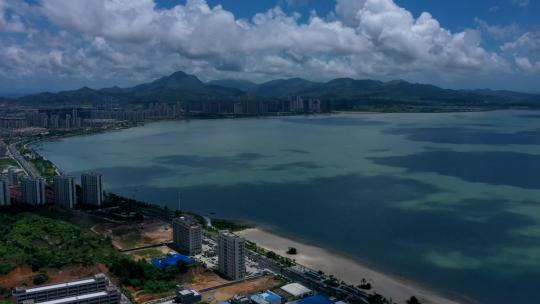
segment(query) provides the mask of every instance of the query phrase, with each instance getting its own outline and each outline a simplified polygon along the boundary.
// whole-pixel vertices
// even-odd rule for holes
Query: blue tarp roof
[[[298,301],[298,304],[332,304],[333,302],[328,297],[321,295],[316,295]]]
[[[153,265],[163,269],[167,266],[174,266],[178,264],[180,262],[184,262],[188,264],[193,264],[195,261],[187,256],[179,254],[176,254],[162,259],[152,258],[151,262]]]
[[[271,291],[267,291],[267,292],[262,293],[251,296],[251,300],[258,303],[259,302],[258,299],[262,299],[268,302],[277,302],[281,301],[281,297],[275,293]]]

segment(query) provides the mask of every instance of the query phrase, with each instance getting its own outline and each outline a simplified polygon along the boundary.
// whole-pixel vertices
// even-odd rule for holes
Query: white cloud
[[[511,37],[519,33],[520,29],[518,25],[514,23],[505,26],[499,25],[490,25],[485,21],[479,18],[475,18],[475,21],[478,25],[481,30],[486,32],[495,38],[499,39],[503,39]]]
[[[520,37],[513,41],[505,43],[501,48],[502,50],[513,54],[514,61],[519,68],[526,72],[534,74],[540,74],[540,30],[535,32],[528,32],[520,36]]]
[[[25,76],[29,73],[48,73],[52,75],[70,75],[70,77],[144,80],[181,69],[207,79],[226,77],[266,80],[271,78],[297,76],[319,80],[347,76],[351,77],[402,78],[416,81],[460,79],[507,69],[507,63],[503,57],[483,49],[479,32],[472,29],[454,33],[444,28],[426,11],[416,18],[407,10],[398,6],[391,0],[337,0],[333,19],[312,15],[307,22],[301,22],[298,15],[286,13],[279,8],[257,14],[250,19],[239,19],[221,6],[211,7],[203,0],[188,0],[186,4],[167,9],[157,8],[153,0],[41,0],[38,10],[60,29],[59,34],[52,34],[45,31],[38,36],[47,35],[47,39],[35,37],[21,43],[0,39],[0,61],[9,56],[21,57],[20,66],[9,64],[0,65],[0,74]]]
[[[512,3],[515,5],[522,7],[527,7],[529,5],[530,1],[531,0],[512,0]]]
[[[9,6],[7,0],[0,0],[0,32],[23,32],[27,29],[18,15],[13,13],[8,16],[8,12]]]

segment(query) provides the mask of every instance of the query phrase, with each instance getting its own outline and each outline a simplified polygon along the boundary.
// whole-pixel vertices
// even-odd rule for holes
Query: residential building
[[[10,190],[10,186],[9,181],[7,178],[3,178],[1,179],[0,180],[0,206],[7,206],[11,205]]]
[[[82,204],[101,206],[103,203],[103,195],[102,174],[97,172],[89,172],[81,175],[82,197]]]
[[[227,277],[234,280],[239,280],[244,278],[246,274],[245,263],[245,240],[242,238],[226,230],[224,230],[219,232],[218,245],[218,270]]]
[[[193,217],[189,216],[183,216],[173,219],[172,225],[173,229],[173,244],[175,248],[182,253],[188,255],[194,255],[202,253],[202,229],[200,225]]]
[[[9,168],[8,171],[8,178],[10,185],[14,186],[15,184],[16,186],[19,182],[18,173],[16,168]]]
[[[112,285],[107,277],[103,274],[98,274],[93,277],[59,284],[53,284],[30,288],[24,287],[16,287],[13,293],[15,300],[15,304],[116,304],[120,303],[121,295],[117,288]]]
[[[22,202],[25,203],[37,206],[39,205],[43,205],[46,203],[45,188],[45,182],[42,178],[36,177],[26,177],[22,180],[21,187]]]
[[[60,176],[55,176],[53,180],[54,184],[55,204],[62,207],[71,209],[75,207],[76,203],[76,189],[75,180],[73,176],[65,175],[58,175]]]

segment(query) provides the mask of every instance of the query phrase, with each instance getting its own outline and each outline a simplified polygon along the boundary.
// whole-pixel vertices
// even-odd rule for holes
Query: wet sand
[[[247,239],[256,243],[263,248],[294,259],[300,264],[316,270],[321,270],[349,283],[358,285],[364,277],[373,287],[371,292],[376,292],[388,298],[399,304],[405,304],[408,299],[412,296],[417,297],[421,303],[428,304],[448,304],[469,303],[469,301],[457,300],[453,300],[440,295],[414,282],[396,276],[388,275],[373,269],[349,257],[315,246],[298,241],[257,228],[243,230],[237,233],[239,235]],[[298,250],[298,254],[294,255],[287,255],[286,251],[289,247],[293,247]]]

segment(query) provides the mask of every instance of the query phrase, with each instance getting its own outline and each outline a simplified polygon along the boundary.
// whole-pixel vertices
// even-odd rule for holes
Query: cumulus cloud
[[[507,69],[508,64],[504,58],[481,47],[481,33],[476,30],[452,32],[442,27],[438,21],[425,11],[417,19],[408,11],[389,0],[337,0],[332,18],[313,15],[304,23],[296,13],[286,13],[279,7],[255,15],[249,19],[239,19],[221,6],[210,7],[204,0],[188,0],[185,5],[178,5],[168,9],[158,8],[153,0],[41,0],[35,9],[58,28],[58,34],[42,33],[38,36],[50,35],[45,39],[37,37],[23,42],[0,39],[0,62],[10,57],[14,63],[0,64],[0,74],[25,77],[28,73],[46,73],[73,77],[114,79],[127,78],[136,80],[147,79],[181,69],[207,79],[223,77],[246,78],[258,80],[297,76],[319,80],[346,76],[350,77],[401,78],[416,80],[439,78],[452,79]]]
[[[502,50],[512,53],[515,62],[517,66],[524,71],[535,74],[540,74],[540,30],[535,32],[528,32],[520,36],[520,37],[513,41],[505,43],[502,47]]]

